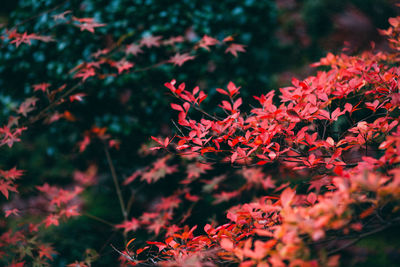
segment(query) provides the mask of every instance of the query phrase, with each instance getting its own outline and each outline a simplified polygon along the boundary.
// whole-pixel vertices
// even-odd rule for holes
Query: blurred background
[[[230,35],[236,43],[245,45],[246,52],[236,57],[226,53],[222,47],[217,47],[210,52],[203,49],[197,51],[195,60],[189,61],[180,67],[166,64],[143,71],[129,73],[115,77],[88,80],[80,91],[87,95],[82,102],[64,103],[57,112],[69,111],[74,119],[47,124],[40,121],[31,126],[29,131],[22,136],[23,141],[10,150],[6,146],[0,147],[0,166],[9,167],[17,166],[26,171],[20,187],[21,192],[28,198],[35,194],[34,185],[46,183],[65,185],[69,184],[77,171],[84,171],[90,166],[97,166],[97,184],[84,192],[84,209],[89,213],[116,224],[122,221],[104,153],[101,146],[91,145],[81,154],[76,144],[82,140],[84,132],[95,126],[107,128],[107,133],[121,142],[120,149],[111,153],[118,173],[122,179],[138,168],[146,165],[148,158],[139,156],[139,151],[143,143],[148,143],[150,135],[172,135],[175,131],[171,120],[177,117],[170,109],[171,98],[162,84],[173,79],[185,83],[191,88],[198,85],[211,96],[206,105],[212,110],[216,102],[216,88],[224,88],[230,80],[242,87],[241,93],[247,106],[255,103],[252,96],[263,94],[283,86],[288,86],[292,77],[303,78],[316,72],[308,65],[317,61],[328,52],[353,54],[370,48],[373,41],[378,49],[388,49],[376,29],[388,28],[387,19],[400,13],[395,0],[230,0],[224,1],[190,0],[173,1],[165,0],[32,0],[2,1],[0,8],[0,30],[4,33],[6,29],[17,25],[18,32],[26,31],[55,36],[56,42],[36,42],[29,46],[2,45],[0,51],[0,117],[1,125],[5,124],[22,100],[33,95],[32,85],[45,82],[59,86],[72,80],[68,72],[83,61],[89,61],[93,53],[100,49],[110,48],[124,36],[124,43],[137,42],[146,35],[162,36],[166,39],[173,36],[183,36],[189,44],[197,42],[205,35],[221,40]],[[110,227],[88,217],[82,216],[58,227],[49,229],[45,235],[60,253],[55,259],[55,266],[62,266],[80,257],[87,248],[94,248],[102,257],[95,266],[110,266],[118,256],[109,247],[108,243],[120,244],[122,235]],[[123,194],[127,199],[133,192],[141,205],[133,208],[133,215],[141,213],[149,200],[173,189],[173,183],[162,182],[155,185],[142,188],[124,187]],[[107,26],[96,29],[95,34],[56,23],[52,16],[68,10],[78,18],[92,17]],[[174,49],[155,48],[145,50],[142,55],[128,57],[138,69],[151,66],[165,59]],[[42,101],[38,108],[43,108],[47,102]],[[14,196],[13,202],[23,201]],[[116,53],[116,59],[122,57]]]

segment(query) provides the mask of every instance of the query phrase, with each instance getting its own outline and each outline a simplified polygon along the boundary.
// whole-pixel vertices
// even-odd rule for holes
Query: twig
[[[90,218],[103,223],[110,226],[114,227],[114,224],[111,223],[103,219],[93,215],[86,213],[82,213],[82,215],[83,215]]]
[[[373,230],[372,231],[361,234],[355,239],[333,250],[328,252],[328,255],[330,255],[334,254],[351,246],[355,244],[363,238],[375,234],[384,230],[393,225],[391,222],[387,223],[387,224]]]
[[[75,85],[68,90],[56,100],[54,101],[45,108],[39,112],[36,116],[32,117],[29,121],[29,124],[32,124],[41,119],[45,114],[48,110],[54,107],[60,103],[60,101],[66,97],[74,91],[81,85],[84,83],[80,82],[79,83]]]
[[[127,220],[127,214],[125,206],[123,199],[121,190],[119,185],[118,180],[116,173],[115,168],[112,162],[112,160],[110,156],[109,151],[106,144],[104,144],[104,149],[106,156],[107,160],[111,173],[117,194],[120,204],[121,211],[125,220]]]
[[[65,0],[65,1],[61,3],[50,9],[44,11],[38,14],[24,20],[14,25],[11,29],[13,29],[21,25],[26,23],[27,22],[37,18],[43,15],[51,12],[56,10],[68,2],[69,2],[69,0]]]

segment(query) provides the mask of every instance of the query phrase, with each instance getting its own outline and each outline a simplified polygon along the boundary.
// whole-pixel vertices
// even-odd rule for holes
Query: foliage
[[[226,89],[216,90],[229,101],[223,100],[220,105],[226,116],[211,115],[201,108],[201,103],[207,95],[197,87],[188,91],[183,83],[178,86],[175,80],[165,85],[182,104],[170,104],[173,109],[179,111],[178,123],[181,127],[181,135],[174,148],[183,154],[212,159],[210,154],[219,157],[223,161],[242,166],[276,164],[294,175],[301,176],[308,186],[305,192],[304,184],[297,190],[286,184],[276,187],[269,177],[253,167],[243,169],[248,188],[252,183],[262,185],[265,190],[275,189],[274,193],[280,192],[279,196],[264,195],[245,204],[234,206],[227,211],[227,218],[230,222],[223,225],[205,225],[203,235],[194,235],[195,228],[184,227],[178,234],[173,225],[168,228],[165,241],[147,243],[158,247],[157,259],[159,264],[167,266],[237,262],[242,266],[338,266],[339,253],[362,238],[398,225],[399,221],[399,123],[399,97],[398,76],[400,16],[389,20],[392,27],[381,32],[388,36],[394,52],[365,52],[358,56],[338,55],[329,54],[314,66],[330,66],[329,71],[322,71],[301,81],[293,79],[293,86],[280,89],[280,104],[274,105],[274,91],[256,98],[260,106],[252,109],[248,115],[240,112],[242,100],[239,96],[240,88],[230,81]],[[154,149],[170,149],[171,145],[169,138],[163,140],[153,137],[158,144]],[[238,197],[242,192],[242,188],[222,193],[229,198]],[[201,119],[190,119],[193,110],[204,114]],[[164,199],[170,208],[174,208],[180,201],[176,199],[171,203]],[[194,181],[184,180],[185,188]],[[350,240],[343,244],[341,237]]]
[[[182,265],[237,265],[288,264],[337,265],[339,254],[357,240],[397,224],[398,186],[398,85],[397,53],[393,52],[366,52],[358,56],[329,54],[317,64],[331,69],[301,81],[293,79],[293,87],[282,88],[278,99],[274,91],[256,98],[260,107],[249,107],[250,96],[258,90],[244,90],[240,87],[268,85],[272,73],[280,71],[288,62],[277,63],[269,59],[283,51],[280,43],[275,41],[276,9],[272,1],[248,1],[244,4],[189,1],[161,4],[157,1],[88,1],[20,1],[18,12],[11,14],[9,24],[2,29],[0,57],[2,61],[0,85],[10,90],[0,98],[3,104],[0,134],[1,159],[0,186],[5,218],[1,220],[0,263],[11,266],[67,265],[72,266],[110,265],[115,257],[120,256],[121,265],[149,264]],[[152,137],[152,144],[144,143],[137,158],[135,149],[151,134],[170,135],[173,130],[163,127],[170,117],[164,91],[158,89],[162,83],[174,77],[201,85],[191,90],[174,80],[165,84],[176,101],[170,107],[179,114],[177,122],[172,121],[177,133],[174,137]],[[395,50],[398,46],[398,18],[391,18],[389,30],[383,31]],[[224,89],[204,91],[199,88],[214,87],[234,78]],[[310,57],[307,42],[295,48]],[[225,97],[220,103],[207,95]]]

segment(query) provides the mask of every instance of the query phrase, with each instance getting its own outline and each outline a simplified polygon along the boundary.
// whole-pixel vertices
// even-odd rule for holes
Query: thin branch
[[[371,230],[371,231],[360,234],[358,237],[351,241],[333,250],[328,252],[328,255],[331,255],[350,247],[355,244],[363,238],[367,237],[374,234],[378,233],[394,225],[392,222],[388,222],[387,224],[375,229]],[[395,221],[396,221],[396,219],[392,220]]]
[[[11,29],[17,28],[19,26],[28,22],[41,16],[52,12],[58,9],[65,4],[71,0],[65,0],[65,1],[61,3],[50,9],[44,11],[31,17],[24,20],[14,25]]]
[[[84,83],[80,82],[79,83],[75,85],[68,90],[56,100],[54,101],[45,108],[39,112],[36,116],[32,117],[29,121],[29,124],[32,124],[39,120],[43,117],[45,116],[47,111],[61,103],[62,99],[63,99],[69,95],[74,91],[80,86]]]
[[[114,224],[111,223],[103,219],[93,215],[87,213],[83,213],[81,214],[87,217],[95,220],[105,224],[109,226],[114,227]]]
[[[117,194],[119,201],[122,214],[123,214],[124,220],[127,220],[128,215],[126,210],[122,194],[118,181],[118,180],[114,165],[113,166],[112,160],[110,156],[110,154],[106,144],[104,144],[104,149],[109,167],[111,172],[111,176],[112,176],[114,184]]]

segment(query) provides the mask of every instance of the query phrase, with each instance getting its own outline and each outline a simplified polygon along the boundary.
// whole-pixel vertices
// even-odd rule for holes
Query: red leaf
[[[149,48],[155,46],[153,47],[158,47],[162,44],[161,43],[162,36],[148,36],[143,38],[142,38],[140,42],[140,45],[143,46],[143,45]]]
[[[183,106],[181,106],[177,104],[172,103],[170,104],[172,109],[179,111],[184,111],[182,107]]]
[[[245,45],[237,44],[233,43],[231,44],[230,44],[228,48],[225,51],[225,53],[230,53],[234,56],[236,57],[238,56],[237,53],[240,52],[246,52],[245,47]]]
[[[181,54],[177,53],[174,56],[169,59],[169,62],[174,64],[175,65],[181,66],[187,61],[192,60],[196,57],[194,56],[192,56],[188,53]]]

